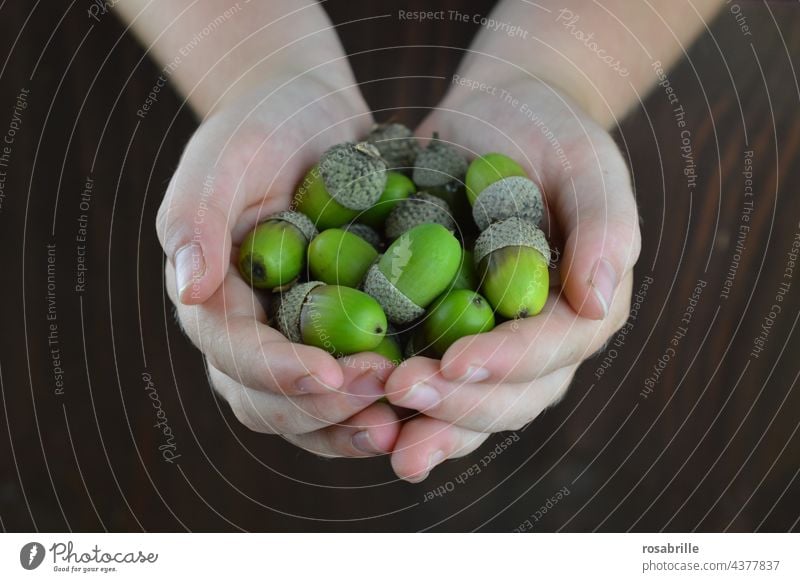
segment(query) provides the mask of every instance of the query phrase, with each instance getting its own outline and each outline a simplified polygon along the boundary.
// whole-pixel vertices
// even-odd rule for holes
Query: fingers
[[[581,316],[593,319],[601,319],[608,316],[612,302],[621,282],[632,269],[640,253],[641,243],[638,214],[627,167],[611,137],[604,132],[597,131],[578,138],[579,144],[572,146],[576,152],[573,156],[574,169],[570,172],[562,172],[556,183],[556,194],[548,199],[567,237],[561,265],[565,295],[573,309]]]
[[[190,141],[171,180],[157,215],[157,234],[168,259],[176,271],[175,285],[177,300],[188,305],[199,304],[211,296],[222,283],[230,265],[231,232],[231,218],[239,215],[244,204],[243,197],[235,195],[239,178],[232,162],[228,160],[233,154],[229,151],[220,156],[220,147],[228,141],[215,134],[214,127],[202,126]]]
[[[401,424],[396,414],[391,407],[383,403],[376,403],[346,420],[346,425],[336,425],[305,434],[285,437],[295,445],[317,455],[329,457],[368,457],[386,454],[392,451],[400,430]]]
[[[464,456],[478,448],[490,435],[469,430],[426,416],[420,416],[405,423],[400,432],[391,457],[391,464],[398,477],[412,483],[418,483],[426,479],[433,468],[448,459]]]
[[[312,432],[336,423],[343,423],[349,418],[373,404],[385,395],[384,384],[391,370],[384,359],[372,353],[352,357],[358,364],[344,367],[344,384],[339,392],[324,394],[311,394],[291,397],[249,389],[210,365],[209,376],[215,388],[228,403],[237,419],[248,428],[256,432],[271,434],[296,435]]]
[[[527,384],[487,384],[452,382],[445,379],[439,374],[439,361],[418,357],[406,361],[392,373],[386,384],[387,397],[392,404],[422,412],[427,416],[451,423],[474,431],[491,433],[507,430],[518,430],[534,419],[545,409],[559,401],[568,388],[577,366],[567,367]]]
[[[249,286],[232,270],[226,275],[224,284],[201,305],[191,306],[177,303],[177,311],[185,332],[196,346],[206,355],[210,364],[240,384],[252,389],[288,395],[315,394],[328,394],[340,388],[344,380],[342,368],[330,354],[318,348],[292,343],[280,333],[266,325],[266,315]],[[173,300],[176,287],[170,284],[175,278],[174,268],[167,265],[167,287]]]
[[[441,360],[441,374],[446,380],[462,382],[508,383],[526,383],[582,361],[600,349],[611,335],[623,325],[627,318],[633,277],[629,272],[618,287],[608,317],[600,321],[577,317],[572,308],[553,291],[544,309],[538,316],[504,323],[488,333],[462,338],[450,347]]]

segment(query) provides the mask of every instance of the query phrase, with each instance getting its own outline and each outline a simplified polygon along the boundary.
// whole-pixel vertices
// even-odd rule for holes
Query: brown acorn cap
[[[419,192],[399,202],[386,219],[385,224],[385,234],[388,239],[395,239],[416,226],[428,223],[437,223],[452,231],[454,230],[456,225],[449,206],[443,199],[424,192]]]
[[[299,212],[289,210],[279,212],[270,216],[268,220],[282,220],[288,222],[297,228],[304,236],[309,241],[310,241],[319,234],[319,233],[313,222],[305,215]]]
[[[438,135],[434,134],[432,142],[417,155],[412,180],[421,189],[441,187],[453,181],[461,182],[464,178],[468,167],[468,162],[457,148],[438,140]]]
[[[425,314],[424,308],[418,306],[396,288],[391,282],[379,269],[376,262],[369,269],[362,286],[364,291],[378,301],[384,310],[389,321],[397,325],[403,325],[409,323]]]
[[[301,329],[300,325],[302,308],[305,302],[307,295],[315,288],[325,284],[316,280],[311,282],[303,283],[296,285],[281,295],[279,306],[277,310],[276,317],[277,324],[281,332],[291,341],[295,343],[302,343]]]
[[[419,151],[420,147],[411,130],[402,124],[394,123],[375,125],[365,141],[376,146],[383,158],[387,163],[390,169],[412,169]]]
[[[367,225],[359,223],[351,223],[343,227],[344,230],[358,236],[373,246],[376,250],[380,250],[382,245],[381,237],[377,231],[371,227]]]
[[[378,150],[374,145],[365,142],[357,143],[348,142],[336,145],[328,149],[320,159],[319,166],[325,189],[340,205],[352,210],[366,210],[376,203],[384,190],[387,180],[386,173],[387,167]]]
[[[519,176],[512,176],[500,180],[489,185],[479,194],[473,206],[473,218],[481,231],[485,230],[491,223],[504,220],[511,217],[517,217],[525,219],[534,224],[538,224],[542,219],[544,211],[544,206],[540,190],[536,184],[528,178]]]
[[[475,243],[473,252],[475,265],[479,265],[483,258],[493,251],[510,246],[522,246],[531,247],[539,251],[547,262],[550,263],[550,250],[549,245],[543,232],[530,222],[524,219],[516,217],[512,217],[505,220],[491,224],[478,238]]]

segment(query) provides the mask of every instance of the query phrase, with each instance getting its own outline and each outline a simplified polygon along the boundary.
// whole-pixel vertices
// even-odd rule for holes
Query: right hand
[[[168,292],[186,334],[205,355],[213,388],[229,403],[237,419],[254,431],[281,435],[304,449],[323,456],[364,456],[391,452],[400,426],[392,407],[377,401],[384,396],[384,383],[391,371],[391,363],[375,354],[361,354],[339,361],[319,348],[291,343],[282,334],[268,326],[265,308],[235,268],[236,247],[250,230],[269,215],[289,207],[296,185],[327,148],[339,142],[356,140],[367,133],[373,120],[355,86],[337,90],[325,80],[308,73],[286,84],[274,78],[217,107],[213,115],[201,125],[188,144],[158,212],[157,233],[167,256],[166,275]]]

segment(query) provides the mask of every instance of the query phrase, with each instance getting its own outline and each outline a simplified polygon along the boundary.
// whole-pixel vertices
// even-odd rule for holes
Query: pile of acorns
[[[298,187],[292,210],[273,215],[250,232],[240,247],[239,270],[254,288],[281,293],[272,321],[291,341],[316,346],[338,356],[368,351],[379,353],[395,363],[414,355],[441,356],[458,338],[492,330],[497,320],[534,316],[540,312],[548,296],[550,249],[543,233],[537,226],[545,213],[541,193],[519,165],[504,154],[490,153],[468,163],[458,149],[434,136],[427,148],[422,150],[409,129],[396,123],[376,127],[363,143],[342,143],[327,150]]]

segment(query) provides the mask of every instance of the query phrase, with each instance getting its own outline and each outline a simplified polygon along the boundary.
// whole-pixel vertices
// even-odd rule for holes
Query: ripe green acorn
[[[243,278],[256,288],[269,290],[282,287],[296,280],[305,264],[306,249],[310,241],[318,234],[312,222],[305,215],[291,211],[284,211],[273,215],[249,233],[240,246],[238,266]]]
[[[425,308],[450,285],[459,269],[462,253],[461,245],[448,229],[438,224],[422,224],[403,234],[391,244],[382,257],[368,270],[363,286],[364,290],[378,300],[391,322],[400,325],[410,322],[424,314]]]
[[[474,204],[477,197],[487,186],[501,179],[513,176],[527,177],[526,173],[520,165],[508,156],[498,153],[490,153],[477,158],[470,163],[466,173],[466,190],[470,204]]]
[[[370,208],[380,197],[386,185],[386,164],[375,146],[366,142],[358,143],[349,142],[332,146],[323,155],[317,167],[312,170],[296,193],[295,202],[297,209],[307,215],[321,229],[339,226],[354,219],[363,210]]]
[[[549,290],[549,278],[548,265],[550,258],[550,249],[543,233],[531,223],[517,217],[513,217],[490,225],[480,236],[475,244],[474,253],[476,266],[482,282],[481,291],[497,313],[506,318],[522,318],[538,314],[545,304]]]
[[[326,189],[318,166],[314,166],[308,173],[296,191],[294,199],[296,209],[310,218],[318,229],[325,229],[339,227],[355,219],[360,212],[344,207],[331,197]]]
[[[491,223],[514,217],[522,218],[534,224],[539,224],[544,214],[544,206],[541,193],[537,185],[526,177],[512,176],[494,182],[482,190],[475,200],[472,210],[473,219],[480,230],[485,230]]]
[[[386,237],[390,240],[394,240],[402,234],[419,225],[432,223],[439,224],[452,231],[456,226],[449,207],[443,199],[424,192],[420,192],[398,203],[386,219],[385,228]]]
[[[308,247],[308,263],[310,274],[313,279],[332,285],[343,285],[349,287],[357,287],[363,279],[366,272],[378,256],[377,252],[371,244],[351,232],[339,229],[329,229],[322,232],[311,241]]]
[[[400,346],[395,337],[387,334],[378,346],[372,349],[372,352],[382,356],[391,362],[395,365],[399,365],[403,360],[403,354]]]
[[[366,141],[376,146],[383,158],[387,163],[390,169],[411,170],[420,148],[410,129],[402,124],[394,123],[375,126],[367,137]]]
[[[465,289],[455,289],[441,296],[430,306],[424,322],[425,339],[432,347],[434,353],[440,358],[451,345],[461,338],[470,335],[491,331],[495,325],[495,317],[491,306],[479,293]]]
[[[416,192],[416,186],[408,177],[400,173],[391,171],[387,173],[387,179],[386,186],[378,201],[370,208],[359,215],[357,219],[360,223],[366,224],[377,229],[382,229],[386,219],[399,202],[406,199]]]
[[[373,350],[382,342],[387,329],[386,317],[378,302],[365,293],[351,288],[335,285],[326,285],[318,280],[297,285],[282,295],[276,316],[279,329],[291,341],[321,348],[338,357],[344,355]]]
[[[418,154],[416,160],[412,178],[417,187],[430,193],[442,196],[461,188],[468,165],[466,160],[459,150],[447,143],[440,140],[435,132],[429,145]]]
[[[480,284],[475,268],[473,255],[471,251],[464,249],[461,264],[457,274],[450,286],[454,289],[465,289],[474,291],[477,290]]]

